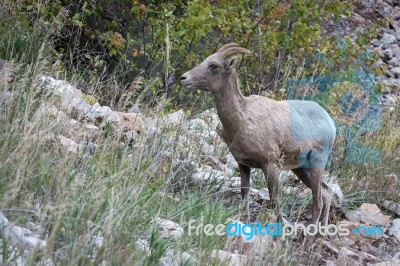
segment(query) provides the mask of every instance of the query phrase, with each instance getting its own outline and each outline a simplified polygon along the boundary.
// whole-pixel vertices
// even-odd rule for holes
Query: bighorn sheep
[[[221,136],[228,146],[238,164],[241,177],[241,194],[244,199],[250,190],[250,168],[261,168],[264,173],[272,202],[280,214],[277,198],[278,182],[278,167],[283,166],[287,169],[291,169],[302,182],[311,189],[313,197],[311,223],[318,224],[322,211],[323,225],[327,225],[332,195],[332,189],[322,180],[325,167],[328,162],[336,132],[335,124],[327,112],[316,102],[299,100],[277,101],[265,97],[254,95],[245,98],[240,92],[237,73],[235,67],[238,59],[233,55],[238,53],[251,54],[249,50],[240,47],[234,43],[222,46],[218,51],[207,58],[198,66],[183,74],[181,78],[182,85],[188,90],[199,89],[211,92],[214,98],[218,115],[223,127]],[[304,245],[306,249],[310,248],[314,239],[310,236],[305,238]]]

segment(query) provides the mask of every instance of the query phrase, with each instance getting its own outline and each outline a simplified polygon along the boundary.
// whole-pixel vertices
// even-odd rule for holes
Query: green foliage
[[[82,94],[82,97],[85,102],[86,103],[92,105],[96,103],[97,102],[98,102],[96,98],[92,96],[86,94]]]
[[[243,84],[246,93],[261,93],[272,90],[271,97],[284,97],[284,93],[278,91],[282,86],[282,76],[296,75],[296,68],[303,66],[303,76],[326,71],[327,62],[321,62],[314,56],[318,53],[325,55],[333,64],[339,63],[341,51],[337,41],[332,37],[322,37],[322,24],[329,20],[335,21],[351,13],[350,0],[343,1],[337,0],[329,1],[307,0],[279,1],[270,0],[258,1],[239,0],[234,3],[226,1],[184,0],[154,1],[106,0],[96,1],[88,0],[46,1],[42,3],[32,0],[21,0],[11,5],[19,24],[28,29],[37,29],[41,32],[50,32],[49,38],[54,50],[53,56],[66,67],[59,66],[60,72],[80,72],[84,83],[92,85],[100,79],[105,82],[96,92],[102,104],[119,105],[126,95],[126,89],[113,92],[113,96],[109,95],[107,83],[110,77],[115,77],[120,86],[127,86],[139,76],[146,78],[144,84],[129,96],[132,100],[139,96],[150,102],[156,97],[167,95],[170,108],[174,109],[177,104],[192,103],[177,84],[167,81],[173,75],[177,77],[200,62],[224,43],[235,42],[253,51],[253,56],[247,57],[242,65],[241,74],[245,76]],[[348,46],[347,55],[357,60],[360,46],[366,43],[373,34],[365,32],[356,39],[356,43]],[[284,66],[290,57],[290,71]]]
[[[0,58],[5,60],[23,62],[28,63],[32,63],[36,61],[39,55],[44,39],[44,35],[39,31],[33,28],[27,27],[22,24],[21,21],[8,21],[5,17],[0,14],[0,21],[6,22],[0,24]]]

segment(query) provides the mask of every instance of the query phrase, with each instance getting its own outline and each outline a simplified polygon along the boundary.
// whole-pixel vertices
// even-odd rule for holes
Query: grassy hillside
[[[285,82],[298,78],[325,76],[334,72],[352,73],[353,51],[370,47],[361,41],[348,49],[350,63],[338,66],[335,61],[343,46],[330,44],[331,36],[323,36],[322,30],[305,18],[316,11],[324,20],[336,18],[345,6],[327,6],[329,11],[323,11],[306,1],[294,1],[298,5],[291,10],[300,17],[292,32],[280,40],[279,34],[288,30],[282,26],[289,19],[290,0],[282,6],[272,1],[264,1],[264,18],[258,20],[256,15],[239,10],[243,16],[239,22],[227,14],[232,6],[215,1],[211,5],[204,1],[165,1],[161,4],[132,1],[133,14],[122,13],[128,18],[117,20],[118,8],[105,28],[94,29],[95,20],[105,15],[91,5],[91,1],[60,1],[46,2],[46,10],[36,1],[5,1],[0,6],[0,77],[0,210],[11,223],[27,230],[22,235],[47,241],[45,247],[17,244],[6,234],[4,220],[0,224],[0,265],[222,265],[217,250],[234,251],[238,244],[225,236],[189,235],[188,228],[191,219],[206,224],[226,224],[235,220],[275,222],[274,210],[269,209],[260,192],[266,185],[260,169],[252,171],[252,186],[257,189],[249,200],[241,200],[238,190],[239,173],[227,147],[218,136],[219,124],[210,96],[198,92],[188,95],[176,80],[183,70],[193,67],[222,43],[239,40],[256,54],[261,52],[261,57],[241,60],[239,71],[245,94],[255,93],[278,99],[288,99]],[[349,219],[346,212],[357,209],[365,202],[380,205],[382,199],[400,203],[400,102],[395,100],[391,105],[381,106],[379,129],[367,131],[353,126],[336,139],[332,167],[326,179],[339,186],[344,195],[342,206],[332,209],[330,223]],[[299,248],[304,238],[299,236],[264,240],[261,251],[234,258],[255,265],[325,265],[326,260],[338,260],[342,256],[320,241],[311,253],[303,253]],[[281,171],[280,200],[287,222],[307,222],[312,200],[309,191],[290,174]],[[139,24],[147,12],[146,23],[154,23],[155,40],[146,39],[151,53],[147,59],[145,51],[140,55],[142,35],[129,36],[129,32],[122,32],[124,48],[109,43],[101,53],[83,41],[92,30],[98,35],[118,38],[123,20],[134,16]],[[391,235],[383,240],[373,242],[363,238],[350,247],[361,250],[363,242],[369,249],[363,251],[379,259],[361,258],[365,262],[390,261],[399,247],[400,241]],[[333,96],[316,99],[325,103],[334,118],[346,124],[349,117],[336,104],[349,88],[333,87]],[[141,118],[127,125],[121,120],[102,117],[100,121],[89,115],[95,104],[110,107],[113,114],[136,113]],[[379,161],[347,160],[350,151],[361,157],[366,146],[376,148],[379,153]],[[192,36],[189,31],[197,22],[189,19],[197,14],[200,18],[213,13],[210,24],[216,37],[205,26]],[[65,102],[68,85],[76,95],[81,101],[74,107]],[[86,5],[82,12],[65,9],[64,3]],[[67,82],[51,87],[42,77],[51,77]],[[318,62],[311,55],[325,48],[325,61]],[[68,29],[76,35],[65,44],[60,36]],[[168,229],[158,218],[178,223],[179,229]],[[338,249],[346,246],[341,238],[329,238],[330,242]],[[258,26],[270,27],[261,39],[257,39]],[[400,215],[380,207],[383,213],[391,216],[391,221]],[[372,67],[379,56],[374,54],[365,63]],[[170,31],[161,25],[165,16],[169,19]],[[140,27],[132,22],[130,32],[140,32]],[[249,42],[238,38],[243,34],[247,34]],[[186,33],[193,41],[181,40]],[[145,38],[153,30],[146,27]],[[129,56],[136,48],[139,55]],[[393,95],[399,92],[399,87],[394,87]],[[144,60],[152,60],[146,68]],[[265,66],[270,58],[272,66]]]

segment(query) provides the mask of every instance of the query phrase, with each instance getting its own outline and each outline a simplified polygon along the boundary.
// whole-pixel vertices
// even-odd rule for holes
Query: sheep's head
[[[216,53],[215,53],[205,59],[202,63],[191,70],[183,74],[181,78],[181,82],[185,89],[191,90],[198,89],[215,92],[217,92],[225,87],[228,78],[234,70],[237,62],[237,58],[234,55],[238,53],[251,54],[249,50],[242,48],[237,44],[233,43],[222,46]]]

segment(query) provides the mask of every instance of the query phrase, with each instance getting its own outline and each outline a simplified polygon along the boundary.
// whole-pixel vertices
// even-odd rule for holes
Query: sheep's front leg
[[[242,199],[245,199],[247,196],[249,192],[250,188],[250,167],[249,167],[245,165],[239,164],[239,170],[241,178],[241,193]]]
[[[267,183],[267,187],[269,191],[270,196],[270,200],[272,204],[272,206],[276,211],[278,215],[278,221],[282,221],[283,220],[282,215],[280,211],[278,199],[278,188],[279,174],[277,165],[273,164],[264,164],[266,165],[262,165],[262,170],[264,174]]]

